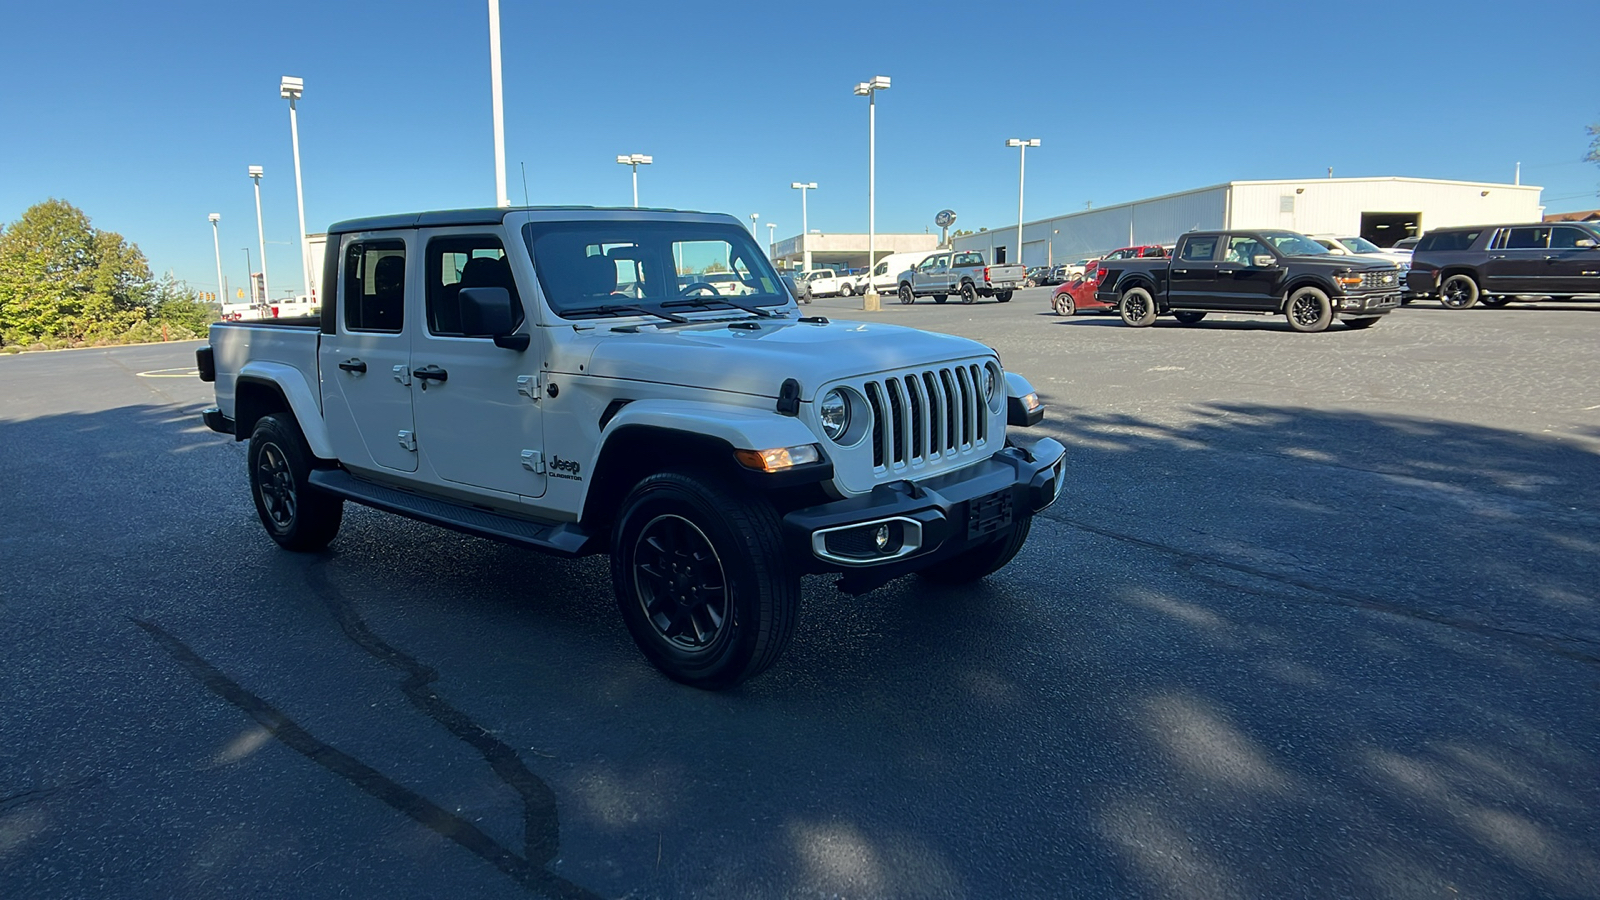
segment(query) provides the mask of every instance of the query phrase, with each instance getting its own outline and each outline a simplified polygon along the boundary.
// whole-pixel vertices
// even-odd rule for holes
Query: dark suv
[[[1565,298],[1587,294],[1600,295],[1600,229],[1587,223],[1553,223],[1545,224],[1457,227],[1433,230],[1422,236],[1413,253],[1407,287],[1415,294],[1437,297],[1446,308],[1465,309],[1478,304],[1499,308],[1518,296]]]

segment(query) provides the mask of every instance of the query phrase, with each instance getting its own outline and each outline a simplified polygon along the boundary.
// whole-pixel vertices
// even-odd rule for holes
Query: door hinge
[[[519,375],[517,379],[517,393],[527,397],[535,402],[539,401],[542,395],[542,386],[539,375]]]
[[[417,443],[415,435],[413,431],[405,430],[400,430],[397,435],[398,443],[402,448],[413,452],[417,450]]]
[[[392,368],[394,380],[402,385],[409,386],[411,383],[411,374],[408,366],[404,365],[396,365]]]
[[[546,466],[542,456],[542,452],[537,450],[522,450],[520,454],[522,466],[526,469],[537,474],[545,474],[546,470]]]

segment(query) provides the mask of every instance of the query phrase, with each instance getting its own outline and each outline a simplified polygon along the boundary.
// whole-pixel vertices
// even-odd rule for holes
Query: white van
[[[889,254],[881,259],[873,269],[871,281],[879,294],[894,294],[898,286],[900,273],[912,268],[937,251],[915,251]],[[856,293],[865,294],[868,283],[868,276],[864,273],[856,278],[854,285]]]

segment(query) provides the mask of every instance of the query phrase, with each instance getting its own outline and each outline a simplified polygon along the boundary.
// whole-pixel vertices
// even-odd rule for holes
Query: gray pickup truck
[[[932,296],[936,303],[944,303],[950,294],[960,294],[963,303],[975,303],[979,297],[992,297],[1000,303],[1009,302],[1015,290],[1023,285],[1026,271],[1023,265],[988,265],[979,251],[949,251],[931,255],[914,268],[899,275],[898,297],[903,304],[913,304],[917,297]]]

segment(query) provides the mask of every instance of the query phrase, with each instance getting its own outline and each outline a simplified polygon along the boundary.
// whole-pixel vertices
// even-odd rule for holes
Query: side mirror
[[[515,334],[515,311],[510,293],[507,289],[498,287],[463,288],[459,295],[461,322],[464,335],[472,337],[491,336],[498,347],[520,351],[526,350],[532,339],[526,334]]]
[[[1254,256],[1252,261],[1254,266],[1265,268],[1274,266],[1277,260],[1271,255],[1263,254]]]

